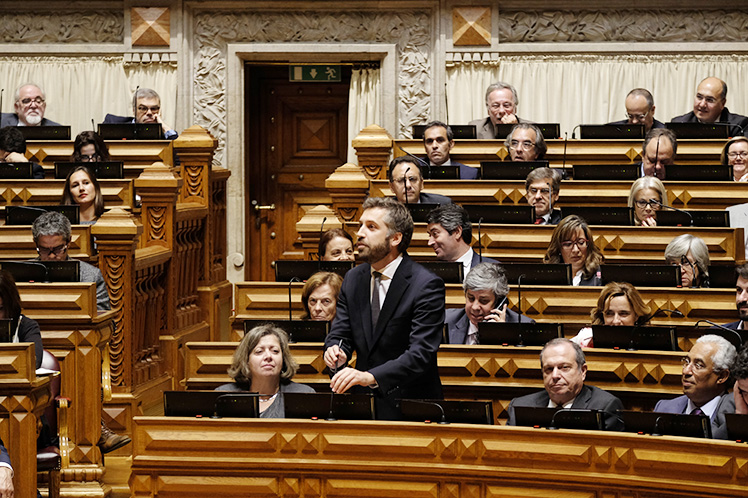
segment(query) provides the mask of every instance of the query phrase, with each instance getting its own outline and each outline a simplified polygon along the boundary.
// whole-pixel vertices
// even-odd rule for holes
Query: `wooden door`
[[[347,131],[348,95],[350,80],[350,67],[343,67],[342,81],[338,83],[290,83],[288,66],[247,64],[245,68],[247,129],[246,148],[247,196],[245,200],[247,212],[245,274],[246,280],[275,280],[272,262],[278,259],[302,259],[303,253],[297,239],[295,224],[310,207],[332,202],[323,185],[325,180],[337,167],[346,162],[348,140]]]

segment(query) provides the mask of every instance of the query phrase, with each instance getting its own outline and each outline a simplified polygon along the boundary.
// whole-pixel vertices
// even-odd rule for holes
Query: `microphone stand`
[[[688,216],[690,222],[690,226],[694,226],[694,222],[693,217],[688,211],[679,209],[672,206],[666,205],[655,199],[649,199],[649,202],[659,206],[663,208],[671,210],[682,213]]]
[[[449,423],[446,418],[445,412],[443,408],[439,403],[435,402],[428,401],[422,400],[410,399],[407,401],[428,406],[434,406],[438,407],[441,413],[441,420],[437,423],[440,425],[448,425]]]
[[[322,253],[321,240],[323,236],[324,232],[323,231],[324,225],[326,221],[327,217],[324,217],[321,224],[319,238],[320,242],[318,245],[318,261],[321,261]]]
[[[710,320],[705,319],[701,319],[694,324],[694,327],[697,327],[701,322],[707,323],[717,328],[729,333],[730,335],[735,337],[738,339],[737,344],[743,344],[743,339],[737,331],[716,323]]]
[[[481,226],[483,218],[484,217],[480,217],[478,221],[478,242],[479,258],[479,262],[482,263],[482,253],[481,232]]]
[[[297,282],[301,282],[302,280],[295,276],[290,279],[288,286],[288,301],[289,309],[288,307],[289,315],[289,322],[293,321],[292,320],[292,293],[291,295],[292,289],[292,283]],[[293,339],[292,334],[289,330],[289,342],[294,342]]]

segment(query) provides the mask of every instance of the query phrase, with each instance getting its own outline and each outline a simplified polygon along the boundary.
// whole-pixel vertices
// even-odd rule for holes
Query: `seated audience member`
[[[735,407],[735,413],[740,414],[748,414],[748,347],[744,344],[737,356],[733,370],[733,376],[735,379],[733,394]]]
[[[725,123],[731,125],[729,133],[733,136],[738,135],[748,136],[748,117],[732,113],[725,107],[727,91],[727,86],[725,82],[715,77],[707,77],[699,83],[694,99],[693,110],[686,114],[674,117],[672,122],[698,122],[707,124],[716,123]]]
[[[541,130],[533,124],[523,123],[515,126],[505,140],[504,144],[509,151],[511,161],[530,161],[543,160],[547,149]]]
[[[36,369],[41,366],[43,355],[42,339],[38,323],[34,320],[23,315],[22,313],[20,296],[13,276],[8,272],[4,270],[0,270],[0,319],[8,319],[16,321],[15,326],[15,330],[12,337],[12,342],[29,342],[34,343],[36,359]]]
[[[661,180],[665,180],[666,176],[666,167],[674,164],[677,151],[677,140],[675,135],[670,129],[652,129],[647,135],[643,144],[642,151],[641,176],[653,176]]]
[[[748,263],[736,267],[737,280],[736,283],[736,306],[740,320],[723,325],[727,328],[735,330],[745,330],[745,326],[744,321],[748,320]]]
[[[561,221],[561,210],[552,208],[557,205],[560,193],[561,177],[559,172],[550,168],[538,168],[532,170],[528,175],[525,182],[526,192],[526,198],[529,204],[535,208],[536,224],[540,224],[545,225],[549,224],[556,225]]]
[[[85,166],[76,166],[68,175],[65,181],[62,196],[61,205],[79,205],[80,221],[82,225],[94,224],[105,211],[104,200],[98,180],[92,170]]]
[[[264,324],[251,329],[240,342],[234,354],[232,364],[228,371],[229,376],[233,378],[235,382],[219,386],[216,390],[231,392],[254,392],[260,394],[260,418],[285,418],[283,392],[314,392],[314,389],[306,385],[295,383],[291,380],[299,368],[290,351],[286,332],[270,324]]]
[[[465,276],[471,268],[481,262],[499,263],[495,260],[487,257],[482,257],[471,248],[472,236],[472,226],[467,211],[461,206],[454,204],[442,204],[430,212],[427,218],[428,245],[434,250],[437,259],[450,262],[459,262],[463,264]]]
[[[497,136],[496,124],[513,124],[526,122],[516,115],[518,104],[518,95],[514,87],[510,84],[502,82],[497,82],[489,86],[486,91],[486,107],[489,114],[487,118],[470,121],[469,125],[476,126],[478,139],[491,139],[502,138]]]
[[[105,162],[111,160],[107,145],[101,137],[94,131],[84,131],[77,135],[74,142],[74,150],[70,161],[77,162]]]
[[[590,311],[591,325],[601,325],[622,326],[647,325],[651,316],[650,310],[635,287],[626,282],[609,282],[602,289],[595,308]],[[594,347],[592,331],[592,327],[585,327],[571,340],[583,347]]]
[[[734,181],[739,182],[748,182],[748,138],[742,136],[731,139],[727,142],[721,153],[721,164],[725,165],[729,165],[733,167],[733,173]]]
[[[26,149],[26,142],[21,132],[14,126],[0,127],[0,162],[15,163],[26,163],[30,161],[25,157]],[[32,162],[32,179],[44,179],[44,171],[41,165]]]
[[[574,286],[601,286],[600,269],[600,264],[604,261],[604,257],[595,244],[589,227],[583,219],[574,214],[563,219],[553,231],[549,247],[543,259],[543,263],[563,263],[571,265]]]
[[[319,249],[320,261],[354,261],[353,239],[346,231],[340,228],[335,229],[327,230],[320,239]]]
[[[16,90],[14,97],[14,101],[15,113],[2,113],[2,117],[0,121],[0,127],[13,126],[60,126],[59,123],[54,122],[44,117],[46,106],[46,101],[44,93],[39,86],[33,83],[25,83]]]
[[[628,93],[625,102],[626,113],[627,119],[610,123],[607,124],[612,125],[641,124],[645,125],[645,133],[649,133],[652,128],[666,128],[663,123],[654,119],[655,107],[652,94],[648,90],[641,88],[635,88]]]
[[[628,206],[633,209],[634,225],[639,226],[652,227],[657,225],[657,213],[661,208],[660,204],[667,204],[667,192],[662,182],[654,176],[645,176],[638,179],[632,184],[628,201]]]
[[[463,288],[465,292],[465,308],[446,310],[445,322],[447,329],[449,344],[465,344],[472,345],[481,343],[478,334],[478,323],[485,322],[535,323],[532,319],[508,309],[507,302],[503,302],[509,291],[508,285],[504,270],[500,265],[486,262],[477,265],[468,273],[463,284]]]
[[[428,193],[422,192],[423,186],[423,177],[419,166],[415,163],[413,159],[407,156],[402,156],[393,159],[388,168],[388,178],[390,187],[399,202],[406,204],[427,203],[442,204],[451,203],[451,198],[438,194]]]
[[[69,260],[68,247],[72,238],[72,230],[70,222],[67,217],[57,212],[49,211],[39,216],[32,225],[32,235],[39,255],[38,259],[45,261],[56,261]],[[96,282],[97,304],[98,311],[105,311],[111,309],[107,287],[100,270],[86,262],[80,261],[80,282]]]
[[[330,272],[317,272],[308,279],[302,289],[302,301],[305,311],[301,318],[302,320],[323,321],[331,321],[335,316],[338,296],[342,285],[343,278],[336,273]]]
[[[665,258],[667,263],[671,265],[680,265],[681,269],[681,284],[683,288],[709,287],[709,275],[708,270],[710,262],[708,249],[706,244],[701,238],[688,234],[683,234],[674,238],[667,246],[665,250]]]
[[[164,139],[169,140],[175,140],[179,134],[163,121],[160,113],[161,107],[160,96],[153,90],[146,88],[139,88],[133,96],[133,109],[134,117],[127,117],[108,114],[105,116],[104,123],[161,123],[164,134]]]
[[[666,413],[706,415],[711,419],[712,437],[716,439],[726,439],[727,435],[724,413],[735,413],[734,397],[727,392],[730,373],[737,355],[735,347],[727,340],[714,334],[708,334],[700,337],[683,359],[682,380],[684,395],[673,399],[659,400],[653,411]]]
[[[13,498],[14,494],[13,475],[13,470],[8,452],[4,445],[2,439],[0,439],[0,497],[5,498]],[[38,497],[41,497],[37,491]]]
[[[545,408],[586,409],[603,411],[605,430],[623,430],[622,419],[617,414],[617,410],[623,410],[623,404],[618,398],[607,392],[596,387],[584,385],[587,369],[585,356],[580,346],[565,338],[557,338],[546,343],[540,354],[540,362],[545,390],[537,393],[514,398],[507,409],[509,417],[506,425],[516,425],[514,407],[520,406]]]
[[[460,179],[478,179],[478,169],[463,164],[450,159],[450,152],[454,145],[454,136],[451,127],[439,121],[432,121],[426,125],[423,138],[424,146],[430,165],[443,166],[458,166]]]

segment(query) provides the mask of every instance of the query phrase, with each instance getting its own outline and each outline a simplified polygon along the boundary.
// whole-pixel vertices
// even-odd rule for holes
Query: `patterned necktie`
[[[702,408],[696,407],[691,413],[691,415],[698,415],[703,416],[706,414],[700,409]]]
[[[381,281],[382,273],[375,271],[373,272],[374,280],[374,286],[373,293],[371,301],[371,308],[372,330],[376,329],[377,322],[380,312],[381,308],[380,301],[380,293]]]

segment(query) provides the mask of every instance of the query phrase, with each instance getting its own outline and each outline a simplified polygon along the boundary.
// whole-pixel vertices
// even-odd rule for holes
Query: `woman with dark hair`
[[[84,131],[76,136],[74,144],[74,150],[71,159],[74,162],[91,162],[110,161],[110,157],[108,147],[98,134],[93,131]]]
[[[353,240],[350,234],[339,228],[327,230],[321,237],[319,244],[319,256],[321,261],[354,261],[353,246]]]
[[[301,316],[302,320],[323,321],[332,321],[335,316],[338,296],[344,279],[336,273],[328,272],[317,272],[307,280],[302,290],[302,303],[306,312]]]
[[[543,259],[543,263],[560,263],[571,264],[574,286],[598,286],[602,284],[599,270],[600,264],[604,261],[604,257],[595,244],[589,227],[583,219],[574,214],[563,219],[553,231],[549,247]]]
[[[71,205],[78,204],[80,208],[80,224],[94,224],[105,210],[104,201],[99,183],[94,173],[86,166],[80,165],[73,169],[66,178],[62,196],[61,204],[66,205]]]
[[[34,320],[22,315],[21,300],[15,281],[10,273],[5,270],[0,270],[0,319],[11,320],[12,334],[12,342],[34,342],[36,358],[36,369],[41,366],[43,355],[43,351],[42,340],[38,323]]]
[[[644,302],[641,296],[634,286],[626,282],[610,282],[604,286],[599,296],[596,307],[592,309],[590,313],[592,325],[631,326],[637,325],[641,326],[648,325],[651,317],[650,309]],[[591,327],[585,327],[571,340],[583,347],[594,347]]]
[[[216,390],[232,392],[257,392],[260,396],[260,418],[285,418],[283,392],[314,392],[313,388],[303,384],[297,384],[291,381],[298,368],[298,364],[291,354],[286,332],[270,324],[262,324],[247,332],[234,353],[232,364],[228,372],[235,382],[219,386]]]

